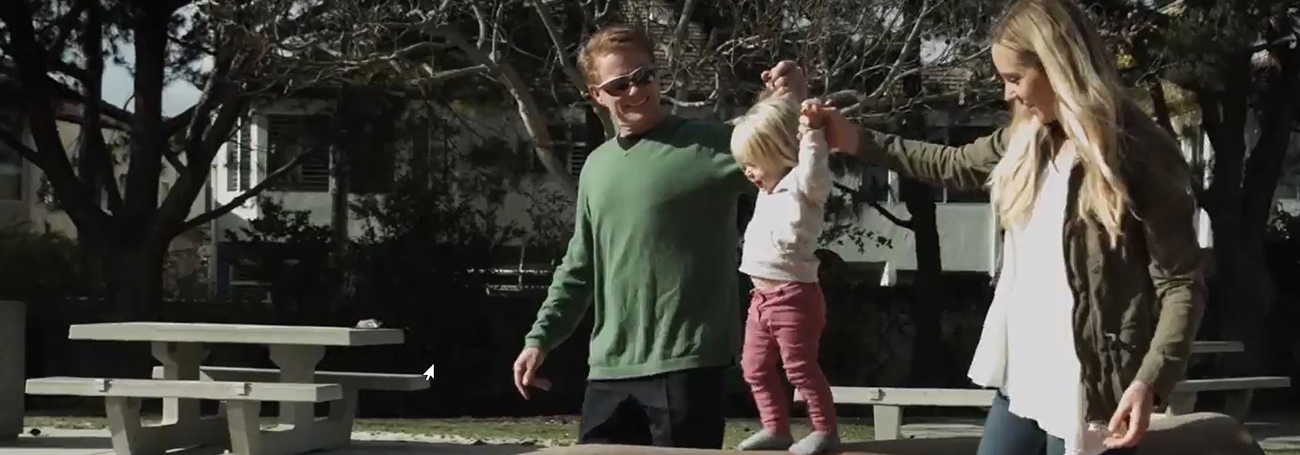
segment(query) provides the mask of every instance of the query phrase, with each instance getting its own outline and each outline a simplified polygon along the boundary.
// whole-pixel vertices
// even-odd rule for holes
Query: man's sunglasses
[[[616,77],[598,86],[599,89],[614,97],[620,97],[625,95],[633,85],[638,86],[643,86],[654,80],[656,73],[656,69],[648,66],[644,66],[627,75]]]

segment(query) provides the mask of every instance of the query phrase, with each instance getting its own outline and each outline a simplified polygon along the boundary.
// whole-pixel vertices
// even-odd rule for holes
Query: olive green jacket
[[[1081,164],[1071,170],[1063,238],[1068,282],[1075,298],[1074,323],[1075,347],[1081,365],[1087,419],[1108,421],[1126,388],[1135,378],[1151,386],[1156,393],[1165,398],[1184,375],[1190,352],[1207,298],[1194,223],[1196,210],[1189,169],[1173,139],[1134,106],[1127,107],[1121,117],[1121,176],[1127,184],[1131,205],[1117,246],[1112,246],[1102,225],[1080,218],[1076,208],[1078,192],[1085,172]],[[857,154],[866,161],[933,184],[960,189],[973,189],[983,186],[1003,154],[1009,134],[1004,128],[961,148],[914,141],[865,129],[860,130]]]

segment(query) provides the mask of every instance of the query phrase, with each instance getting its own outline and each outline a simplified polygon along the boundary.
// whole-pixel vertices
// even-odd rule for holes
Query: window
[[[570,144],[568,165],[571,175],[576,176],[580,175],[582,168],[585,164],[585,162],[592,151],[592,148],[588,147],[585,142],[575,142]]]
[[[571,175],[578,176],[594,147],[590,145],[585,124],[564,122],[547,125],[553,145],[553,151],[564,160]],[[533,147],[529,140],[519,150],[525,152],[533,164],[532,171],[544,174],[545,168]]]
[[[300,160],[297,165],[273,185],[276,190],[304,192],[328,192],[330,188],[330,159],[327,149],[326,138],[320,134],[320,127],[329,124],[328,117],[321,115],[290,115],[276,114],[267,116],[269,150],[267,172],[274,172],[301,154],[311,152],[311,155]]]
[[[239,188],[240,191],[247,191],[251,188],[252,173],[251,158],[252,152],[251,125],[243,124],[239,131],[239,160],[238,164]]]
[[[6,145],[0,143],[0,200],[22,200],[22,178],[23,160],[17,151]],[[22,124],[16,116],[9,115],[0,116],[0,127],[12,132],[19,133],[14,135],[21,138]]]
[[[241,121],[237,130],[232,136],[226,147],[226,182],[228,191],[246,191],[250,189],[252,177],[251,157],[252,153],[251,131],[250,124]]]

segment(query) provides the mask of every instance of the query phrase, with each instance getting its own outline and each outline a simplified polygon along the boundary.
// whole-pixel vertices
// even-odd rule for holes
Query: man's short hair
[[[653,64],[654,56],[653,47],[648,36],[641,28],[625,25],[615,25],[601,28],[589,38],[579,55],[578,62],[589,85],[599,84],[596,62],[598,58],[620,50],[628,50],[644,52]]]

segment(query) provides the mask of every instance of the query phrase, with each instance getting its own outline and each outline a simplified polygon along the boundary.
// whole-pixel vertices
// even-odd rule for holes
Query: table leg
[[[139,398],[119,397],[106,397],[106,415],[115,455],[143,455],[149,452],[149,448],[141,447],[142,443],[141,439],[140,402]]]
[[[231,401],[226,403],[227,416],[230,436],[230,452],[234,455],[261,455],[266,453],[262,438],[262,434],[259,428],[260,402],[254,401]]]
[[[1244,422],[1249,412],[1253,396],[1253,390],[1249,389],[1228,392],[1225,402],[1223,413],[1233,417],[1239,421]]]
[[[314,383],[314,369],[323,357],[325,352],[325,346],[301,345],[271,345],[270,350],[271,360],[278,366],[281,372],[281,382],[308,383]],[[281,402],[280,407],[280,421],[281,425],[302,426],[311,424],[315,419],[315,405],[311,403],[289,403]]]
[[[892,440],[899,439],[901,435],[901,407],[897,406],[877,405],[873,405],[873,425],[875,428],[875,440]]]
[[[1167,399],[1168,403],[1165,412],[1167,416],[1174,416],[1193,413],[1197,399],[1197,392],[1174,392]]]
[[[176,380],[199,380],[200,365],[209,353],[204,345],[197,343],[156,342],[152,344],[152,355],[163,365],[163,375],[161,379]],[[163,400],[163,425],[192,422],[199,420],[199,401],[192,399],[167,398]]]

